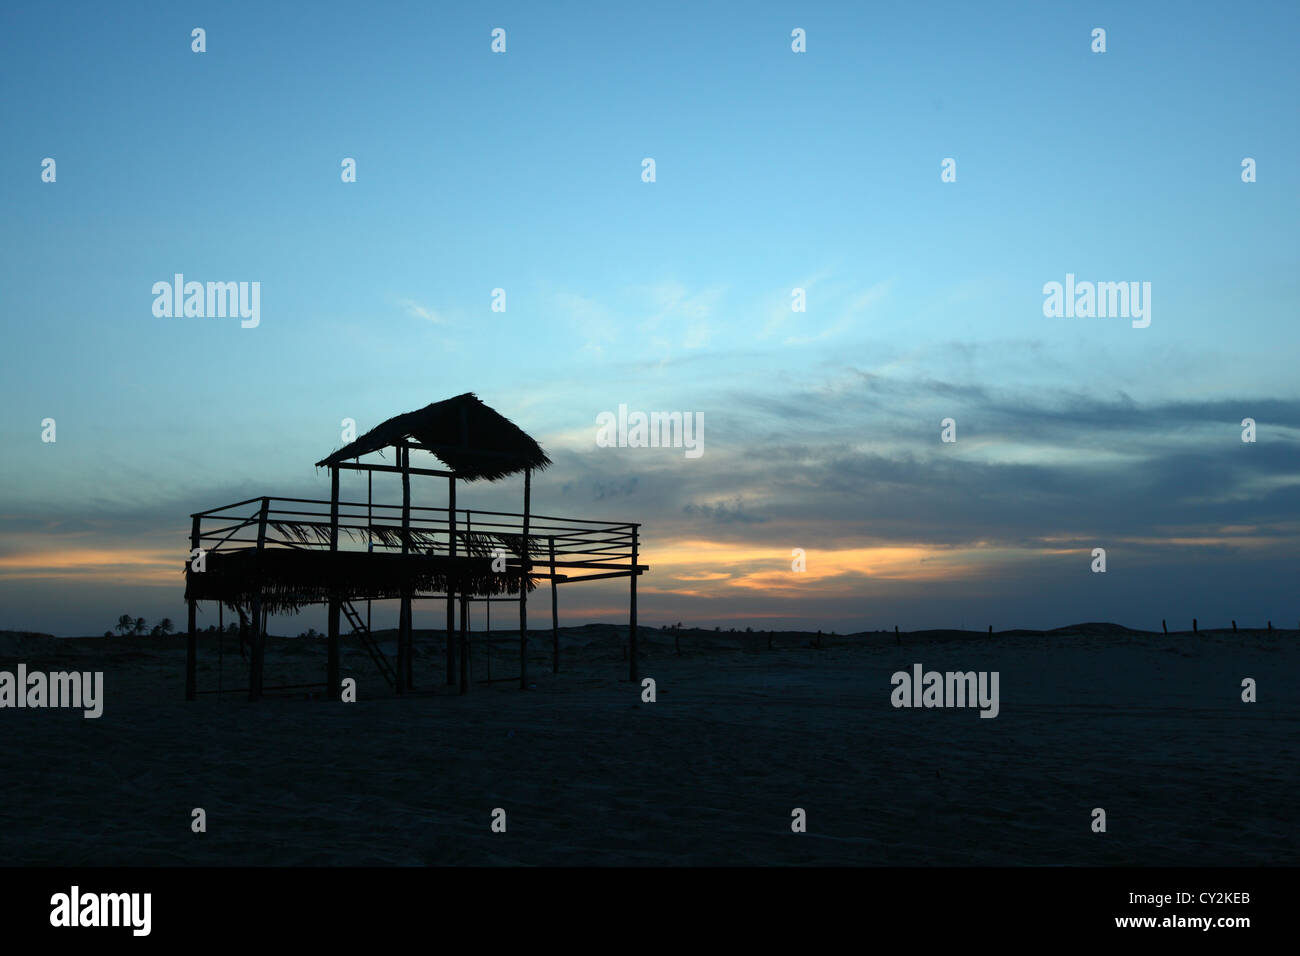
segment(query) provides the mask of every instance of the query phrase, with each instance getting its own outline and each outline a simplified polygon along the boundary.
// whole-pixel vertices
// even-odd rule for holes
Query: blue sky
[[[292,11],[238,3],[26,6],[1,13],[4,373],[0,386],[0,625],[65,633],[100,632],[121,612],[182,617],[178,563],[190,512],[257,494],[316,494],[328,486],[310,464],[338,446],[342,417],[365,429],[390,416],[470,389],[540,439],[557,463],[536,485],[539,509],[644,521],[650,563],[643,615],[658,620],[816,622],[837,628],[1061,624],[1097,618],[1150,626],[1194,592],[1202,618],[1300,618],[1291,595],[1300,538],[1297,237],[1295,4],[891,4],[673,4],[315,5]],[[703,412],[707,452],[694,462],[668,450],[595,448],[595,416],[618,407]],[[1042,286],[1070,272],[1082,279],[1152,283],[1152,322],[1044,318]],[[262,322],[153,316],[151,286],[179,272],[196,281],[260,281]],[[615,618],[621,589],[573,596],[575,613]],[[809,551],[811,578],[790,578],[790,548]],[[1092,545],[1111,548],[1106,577],[1086,572]],[[939,444],[939,421],[957,419],[959,442]],[[1239,441],[1244,416],[1259,420],[1257,444]],[[807,289],[808,312],[790,312],[792,288]],[[790,52],[792,28],[807,30],[807,54]],[[1258,182],[1241,182],[1242,157],[1258,161]],[[490,52],[492,28],[507,30],[507,53]],[[342,158],[357,160],[357,183],[340,182]],[[57,443],[39,441],[43,418],[57,420]],[[190,51],[192,28],[207,30],[207,53]],[[939,182],[943,158],[957,160],[957,182]],[[1107,52],[1090,52],[1092,28],[1107,30]],[[57,182],[41,182],[42,158],[57,160]],[[506,289],[507,312],[490,311],[492,289]],[[641,181],[642,158],[656,159],[656,182]]]

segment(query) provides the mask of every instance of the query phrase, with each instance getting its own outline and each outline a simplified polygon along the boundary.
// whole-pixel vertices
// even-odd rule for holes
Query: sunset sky
[[[315,4],[307,14],[250,3],[174,4],[8,6],[0,15],[3,361],[0,400],[0,628],[100,634],[122,614],[180,620],[189,513],[259,495],[328,498],[328,474],[312,464],[341,445],[342,418],[365,430],[389,417],[469,390],[535,436],[555,462],[533,482],[538,512],[643,522],[642,621],[783,628],[1049,627],[1102,619],[1145,627],[1300,621],[1300,255],[1295,4],[651,4],[634,30],[599,4]],[[261,282],[261,325],[245,330],[237,318],[156,318],[151,287],[178,272],[188,280]],[[1044,318],[1044,283],[1080,280],[1151,282],[1151,326],[1138,330],[1125,318]],[[597,447],[596,416],[618,409],[703,413],[705,450]],[[626,581],[562,591],[562,623],[626,618]],[[461,507],[515,507],[519,481],[466,488]],[[322,626],[322,613],[272,623],[275,633]],[[1107,573],[1090,572],[1092,548],[1107,548]],[[207,53],[191,52],[192,28],[206,29]],[[506,29],[507,53],[490,52],[494,27]],[[340,182],[343,158],[356,159],[357,182]],[[791,52],[793,28],[807,31],[807,53]],[[957,442],[940,441],[942,419],[956,420]],[[1106,29],[1107,52],[1091,52],[1093,28]],[[1243,158],[1256,160],[1258,182],[1242,183]],[[41,182],[43,158],[56,159],[57,181]],[[956,159],[957,182],[939,180],[946,157]],[[806,290],[807,312],[792,312],[792,289]],[[1241,441],[1245,417],[1257,420],[1257,442]],[[44,418],[57,421],[57,442],[41,441]],[[807,571],[791,571],[793,548],[806,550]],[[506,289],[506,312],[491,311],[494,288]],[[444,504],[417,484],[416,504]]]

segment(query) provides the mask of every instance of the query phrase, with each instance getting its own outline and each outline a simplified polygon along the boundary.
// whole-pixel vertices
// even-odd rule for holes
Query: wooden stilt
[[[531,476],[531,468],[524,468],[524,488],[520,563],[521,573],[519,606],[520,626],[520,690],[527,690],[527,590],[529,567],[529,523]]]
[[[252,605],[252,624],[254,631],[252,638],[252,652],[250,656],[250,674],[249,699],[255,701],[262,697],[265,651],[265,632],[261,596],[260,591],[254,598]],[[270,503],[270,499],[265,497],[261,501],[257,547],[258,561],[265,548],[267,522]]]
[[[462,596],[460,602],[460,677],[459,690],[461,694],[467,693],[469,688],[469,607],[468,600]]]
[[[395,674],[396,680],[396,692],[400,695],[411,688],[411,656],[412,602],[408,595],[400,599],[399,606],[398,649],[398,657]]]
[[[327,628],[327,679],[326,683],[330,694],[337,695],[341,685],[340,656],[340,627],[341,605],[337,599],[333,599],[329,602]]]
[[[638,561],[638,537],[639,529],[635,526],[631,526],[632,544],[631,557],[632,571],[630,579],[629,638],[628,647],[629,669],[630,681],[635,684],[639,682],[637,636],[637,595],[636,588],[638,575],[636,569]]]
[[[186,686],[185,693],[187,701],[195,700],[197,689],[196,671],[197,667],[197,622],[196,618],[197,604],[196,600],[189,600],[188,606],[187,656],[186,661]],[[191,562],[193,559],[193,551],[199,547],[200,531],[200,518],[195,516],[192,520],[191,549]],[[187,573],[198,573],[191,570]]]
[[[553,639],[553,673],[559,674],[558,616],[558,583],[555,576],[556,572],[555,555],[555,539],[552,535],[549,539],[549,548],[551,584],[552,635]]]
[[[264,642],[260,624],[261,620],[261,601],[260,596],[253,599],[252,606],[250,644],[251,648],[250,663],[249,701],[256,701],[260,699],[263,684]]]
[[[329,604],[328,615],[327,680],[328,693],[334,695],[338,693],[341,684],[340,665],[340,620],[341,606],[337,595],[332,594]],[[339,468],[331,467],[331,511],[330,549],[333,554],[338,551],[339,521]]]
[[[446,684],[451,685],[456,684],[455,619],[455,589],[451,581],[451,575],[454,571],[454,560],[457,555],[456,483],[455,476],[450,476],[448,482],[449,555],[452,562],[448,570],[448,582],[446,590]]]
[[[404,588],[401,604],[399,623],[399,645],[397,675],[397,690],[400,695],[404,690],[413,688],[413,671],[412,652],[413,648],[411,596],[408,588]],[[400,458],[402,470],[402,556],[409,556],[410,534],[410,492],[409,447],[403,444],[400,449]],[[403,574],[407,575],[408,571],[404,565]]]
[[[223,603],[218,600],[218,657],[219,661],[218,680],[218,694],[223,693],[224,657],[224,635],[225,633],[223,615]]]
[[[194,700],[196,696],[197,639],[196,624],[196,601],[190,600],[188,604],[188,619],[185,698],[188,702]]]
[[[408,597],[406,617],[407,621],[407,650],[405,660],[405,681],[407,690],[414,690],[414,617],[413,612],[414,606],[412,597]]]

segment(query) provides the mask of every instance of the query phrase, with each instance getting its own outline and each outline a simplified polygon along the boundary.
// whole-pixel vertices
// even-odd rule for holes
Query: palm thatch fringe
[[[248,609],[259,595],[264,609],[272,613],[295,612],[307,605],[328,602],[333,596],[342,600],[395,599],[410,595],[444,594],[449,585],[459,594],[486,596],[519,593],[519,575],[492,572],[490,557],[459,557],[455,559],[440,556],[268,549],[263,551],[209,552],[204,572],[195,572],[186,566],[186,600],[220,600],[231,606]],[[529,577],[528,590],[536,588],[536,581]]]
[[[478,556],[493,556],[499,548],[511,557],[518,557],[521,553],[521,545],[522,535],[499,532],[474,532],[463,535],[457,534],[458,545],[463,541],[470,554]],[[544,537],[529,535],[529,555],[539,555],[548,553],[548,546]]]
[[[520,554],[521,535],[501,532],[461,532],[456,535],[458,551],[477,557],[493,557],[499,549],[514,558]],[[330,541],[330,524],[326,522],[271,520],[267,525],[283,539],[305,545],[328,545]],[[385,547],[401,548],[403,531],[400,526],[375,524],[371,523],[365,529],[341,527],[339,531],[358,543],[367,539]],[[406,531],[409,551],[446,550],[446,531],[411,528]],[[544,537],[529,535],[530,555],[541,555],[547,551]]]

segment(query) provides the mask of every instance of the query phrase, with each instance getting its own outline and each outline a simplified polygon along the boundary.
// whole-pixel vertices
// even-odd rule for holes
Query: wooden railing
[[[518,568],[525,526],[531,567],[553,565],[562,580],[561,569],[612,573],[583,575],[581,579],[621,576],[646,567],[637,565],[639,524],[532,514],[519,513],[412,506],[404,523],[402,505],[339,501],[337,525],[332,517],[332,501],[262,496],[193,514],[192,547],[211,553],[274,548],[329,551],[335,538],[340,551],[448,555],[503,556],[507,567]]]

